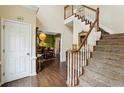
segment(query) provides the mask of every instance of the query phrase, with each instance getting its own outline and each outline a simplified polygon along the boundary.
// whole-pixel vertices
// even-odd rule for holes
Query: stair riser
[[[119,53],[124,54],[124,47],[121,47],[117,46],[119,47],[115,46],[111,46],[103,45],[99,45],[101,46],[96,46],[95,49],[97,51],[112,52],[115,53]]]
[[[124,39],[124,36],[102,36],[102,39]]]
[[[124,36],[124,33],[121,33],[117,34],[102,34],[102,36],[118,36],[116,37],[120,36]]]
[[[110,53],[100,52],[94,51],[96,52],[93,52],[92,58],[101,59],[106,59],[111,61],[112,60],[113,61],[114,59],[114,61],[123,63],[124,61],[124,55],[118,55]]]
[[[97,45],[124,45],[124,41],[109,41],[105,40],[107,41],[99,41],[98,40]]]
[[[124,67],[124,61],[118,61],[118,62],[114,60],[111,60],[98,58],[94,59],[96,58],[92,58],[88,61],[91,62],[97,62],[102,63],[107,65],[111,65],[113,67],[123,69]]]

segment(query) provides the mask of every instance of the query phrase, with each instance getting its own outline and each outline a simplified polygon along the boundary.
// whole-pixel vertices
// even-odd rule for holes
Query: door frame
[[[4,44],[5,40],[4,25],[4,22],[8,21],[11,22],[22,24],[28,24],[30,26],[30,30],[29,35],[30,33],[30,40],[29,38],[30,42],[29,40],[30,44],[30,65],[29,63],[30,73],[26,76],[31,76],[32,75],[31,70],[32,72],[31,68],[32,69],[31,65],[32,61],[31,57],[32,59],[32,49],[31,44],[32,46],[31,42],[32,44],[32,33],[31,26],[32,28],[31,24],[23,22],[16,21],[2,18],[0,19],[0,23],[1,37],[1,84],[4,84],[6,82],[4,77],[6,76],[4,76],[5,72],[5,57],[4,53],[5,43]]]
[[[58,41],[59,45],[59,61],[62,62],[61,60],[62,58],[62,52],[61,54],[62,50],[62,42],[61,33],[56,34],[60,36],[58,36],[59,38],[59,43]],[[56,44],[56,39],[55,42]]]

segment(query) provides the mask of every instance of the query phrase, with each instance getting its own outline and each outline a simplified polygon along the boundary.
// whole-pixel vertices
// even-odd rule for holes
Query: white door
[[[5,43],[5,52],[4,56],[5,64],[5,82],[7,82],[22,78],[30,75],[31,71],[30,50],[30,26],[31,25],[22,23],[9,21],[4,21],[5,29],[4,27]]]

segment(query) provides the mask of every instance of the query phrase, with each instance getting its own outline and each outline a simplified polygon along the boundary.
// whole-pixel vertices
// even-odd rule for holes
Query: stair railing
[[[88,60],[91,56],[90,45],[89,47],[88,40],[89,36],[95,27],[98,31],[99,29],[99,8],[96,9],[96,10],[87,6],[83,5],[79,8],[77,9],[79,9],[83,8],[83,11],[79,12],[81,11],[78,10],[72,14],[76,15],[75,16],[75,17],[79,16],[77,17],[83,21],[81,22],[86,21],[84,22],[91,25],[87,35],[84,38],[79,46],[75,44],[73,44],[72,49],[71,49],[66,52],[67,68],[67,85],[70,86],[75,86],[79,84],[79,78],[82,74],[83,76],[83,69],[86,65],[87,67],[88,61]],[[89,14],[93,14],[92,13],[95,12],[95,16],[94,13],[92,16]],[[91,13],[90,13],[89,12],[91,11]],[[87,12],[88,10],[88,13]]]
[[[73,15],[73,5],[66,5],[64,8],[64,19],[66,19]]]
[[[97,28],[98,26],[97,30],[99,31],[99,8],[95,9],[85,5],[66,5],[64,8],[64,19],[66,19],[74,15],[75,15],[76,18],[78,16],[79,19],[81,19],[81,21],[85,21],[87,23],[85,24],[89,24],[92,25],[96,18],[97,20]]]

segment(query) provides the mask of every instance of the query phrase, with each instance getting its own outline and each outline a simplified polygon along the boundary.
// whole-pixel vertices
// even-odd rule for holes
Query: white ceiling
[[[36,13],[38,12],[39,8],[38,6],[32,5],[23,5],[21,6],[29,9]]]

